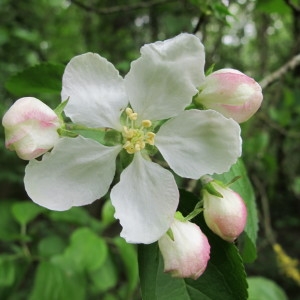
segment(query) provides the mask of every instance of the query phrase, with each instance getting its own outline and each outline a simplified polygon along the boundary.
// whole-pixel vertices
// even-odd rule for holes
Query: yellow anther
[[[142,120],[142,126],[146,128],[147,128],[151,127],[152,123],[150,120]]]
[[[148,132],[146,135],[146,142],[151,145],[155,145],[154,144],[155,133],[152,132]]]
[[[138,114],[136,113],[130,113],[132,114],[128,115],[129,119],[133,121],[137,120],[137,118]]]
[[[133,113],[133,110],[131,108],[127,107],[125,111],[128,117],[129,116]]]
[[[129,154],[133,154],[144,149],[146,146],[146,144],[154,145],[154,140],[155,134],[152,132],[147,132],[146,128],[150,128],[152,126],[152,122],[149,120],[142,120],[141,124],[137,125],[135,121],[137,120],[138,114],[134,112],[131,108],[127,107],[125,110],[127,117],[125,125],[124,124],[122,133],[124,141],[123,147]]]

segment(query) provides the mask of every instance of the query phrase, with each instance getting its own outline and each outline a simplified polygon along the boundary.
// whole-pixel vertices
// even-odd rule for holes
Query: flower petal
[[[115,217],[119,219],[123,229],[120,235],[125,238],[127,242],[134,243],[143,243],[147,244],[158,240],[168,229],[173,220],[179,199],[178,189],[176,183],[172,174],[157,164],[146,160],[142,157],[140,153],[136,153],[132,162],[121,174],[120,182],[111,190],[111,200],[116,210]]]
[[[83,124],[92,127],[108,127],[116,129],[120,129],[119,117],[123,109],[127,106],[128,102],[122,78],[113,65],[104,58],[95,53],[87,53],[73,58],[66,67],[63,78],[62,100],[70,99],[65,109],[66,114],[75,122]]]
[[[108,147],[104,146],[93,140],[84,138],[79,136],[75,138],[61,138],[50,153],[44,154],[42,161],[31,160],[26,168],[24,181],[26,190],[30,198],[36,203],[49,209],[61,211],[66,210],[74,206],[79,206],[89,204],[104,195],[107,191],[113,179],[115,172],[115,160],[122,146]]]
[[[183,110],[187,105],[191,103],[192,98],[197,92],[197,88],[204,78],[204,66],[205,58],[204,47],[198,38],[190,34],[181,34],[176,37],[165,41],[146,45],[141,48],[141,57],[131,64],[131,69],[124,79],[127,93],[134,111],[140,114],[141,119],[159,120],[168,118],[176,115]]]
[[[183,112],[175,118],[171,119],[162,125],[155,138],[155,144],[171,168],[180,176],[190,178],[197,179],[205,174],[222,173],[228,170],[241,154],[241,146],[240,127],[235,121],[226,118],[217,112],[210,110],[203,111],[197,110],[189,110]]]

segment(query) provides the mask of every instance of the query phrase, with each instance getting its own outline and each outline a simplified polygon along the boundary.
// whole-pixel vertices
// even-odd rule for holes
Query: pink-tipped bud
[[[229,242],[233,242],[243,231],[245,227],[247,218],[247,210],[244,202],[240,195],[227,187],[223,187],[214,181],[209,183],[222,197],[217,196],[210,193],[205,189],[203,191],[203,197],[204,205],[203,203],[205,221],[207,225],[212,231],[223,239]]]
[[[180,221],[175,219],[170,228],[171,234],[167,233],[159,239],[158,244],[164,260],[164,271],[169,272],[174,277],[197,279],[205,271],[210,255],[210,246],[207,237],[205,236],[197,225],[187,221]]]
[[[57,130],[60,126],[59,118],[52,109],[38,99],[31,97],[24,97],[16,101],[5,114],[2,120],[2,124],[5,129],[5,144],[8,149],[15,151],[20,158],[26,160],[31,160],[43,154],[52,148],[59,138]]]
[[[232,118],[239,123],[246,122],[249,118],[253,116],[260,107],[263,99],[262,90],[259,84],[253,79],[237,70],[231,69],[222,69],[208,75],[199,88],[199,93],[195,100],[195,104],[201,104],[206,108],[216,110],[228,118]]]

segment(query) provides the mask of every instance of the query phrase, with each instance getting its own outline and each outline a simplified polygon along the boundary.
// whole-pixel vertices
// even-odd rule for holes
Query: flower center
[[[124,143],[123,147],[129,154],[133,154],[145,148],[146,144],[154,145],[155,133],[148,130],[152,126],[152,122],[149,120],[142,120],[141,125],[137,126],[136,122],[138,114],[134,112],[131,108],[126,108],[125,112],[127,116],[126,122],[126,126],[123,126],[122,134],[124,139]]]

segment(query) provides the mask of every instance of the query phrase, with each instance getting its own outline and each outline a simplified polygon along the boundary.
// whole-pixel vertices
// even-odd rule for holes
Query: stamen
[[[152,123],[150,120],[142,120],[142,125],[144,128],[148,128],[151,127]]]
[[[125,111],[128,117],[129,116],[133,113],[133,110],[131,108],[127,107]]]
[[[122,134],[124,139],[124,143],[123,147],[129,154],[133,154],[144,149],[146,146],[146,144],[154,145],[154,141],[155,133],[151,132],[147,132],[146,128],[150,128],[152,126],[152,122],[149,120],[142,120],[141,125],[138,126],[135,124],[138,117],[138,114],[134,112],[131,108],[127,107],[125,110],[127,117],[126,126],[123,126],[123,130]]]

